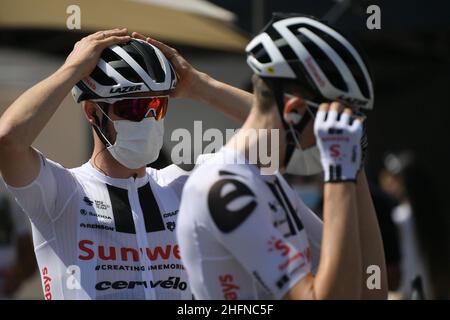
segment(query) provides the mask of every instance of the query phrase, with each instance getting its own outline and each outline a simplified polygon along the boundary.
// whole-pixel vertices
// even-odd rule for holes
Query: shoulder
[[[189,176],[190,172],[182,169],[182,168],[174,164],[173,164],[161,169],[156,169],[149,167],[146,168],[146,170],[147,174],[151,176],[154,180],[161,184],[167,185],[178,179],[185,177],[187,178]]]
[[[197,166],[190,175],[185,187],[188,190],[197,190],[203,193],[207,192],[211,189],[216,189],[220,186],[229,183],[237,185],[245,184],[251,186],[254,184],[254,175],[247,165],[243,164],[235,164],[223,163],[214,158],[210,158],[209,160]],[[240,183],[235,183],[236,181]]]
[[[182,201],[181,208],[190,212],[190,215],[213,217],[228,217],[231,212],[235,213],[248,210],[252,211],[257,205],[258,192],[261,188],[255,179],[255,175],[247,164],[231,164],[216,162],[212,159],[195,168],[193,172],[187,181],[182,194]]]

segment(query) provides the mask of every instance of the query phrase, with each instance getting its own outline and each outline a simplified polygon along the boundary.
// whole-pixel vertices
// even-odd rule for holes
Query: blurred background
[[[450,64],[450,2],[440,1],[296,0],[125,0],[65,1],[0,0],[0,114],[4,111],[21,93],[56,70],[80,38],[98,30],[123,27],[154,37],[176,48],[194,66],[220,80],[249,91],[251,72],[245,62],[244,48],[249,39],[269,21],[272,12],[295,12],[313,15],[323,19],[358,43],[367,55],[375,81],[375,108],[368,117],[369,137],[369,154],[367,169],[383,235],[388,266],[391,298],[418,299],[448,299],[450,288],[450,241],[448,188],[450,156],[447,139],[450,135],[448,123],[450,108],[446,95],[449,86]],[[0,214],[0,297],[9,298],[42,299],[41,286],[35,271],[35,261],[25,217],[1,189]],[[35,143],[35,147],[52,159],[67,167],[79,166],[88,160],[92,144],[90,131],[78,105],[68,96]],[[172,100],[167,114],[164,152],[154,166],[163,166],[167,164],[172,148],[179,141],[171,141],[171,133],[179,127],[193,131],[194,120],[202,120],[203,131],[209,128],[239,128],[238,124],[200,103],[183,100]],[[304,179],[291,177],[292,182],[306,202],[320,213],[320,184],[316,178]],[[381,29],[369,30],[366,25],[368,17],[367,7],[374,4],[381,8]],[[67,8],[72,5],[80,7],[81,29],[68,30],[67,23],[73,12]]]

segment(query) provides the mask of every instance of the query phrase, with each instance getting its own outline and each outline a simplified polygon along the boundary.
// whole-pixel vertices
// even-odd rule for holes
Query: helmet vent
[[[271,61],[270,57],[262,44],[258,44],[256,47],[251,50],[252,55],[261,63],[270,63]]]
[[[356,82],[361,92],[365,97],[371,99],[370,94],[366,79],[362,70],[360,66],[347,48],[346,48],[338,41],[328,34],[312,26],[308,26],[308,28],[315,33],[326,42],[329,46],[333,48],[341,58],[350,70],[350,71]]]
[[[112,61],[118,61],[122,60],[120,56],[112,50],[110,48],[106,48],[103,52],[101,56],[101,57],[104,61],[108,63]]]
[[[118,84],[102,70],[97,66],[96,66],[94,70],[91,74],[90,77],[94,79],[95,81],[101,85],[106,86],[110,86]]]
[[[165,74],[162,68],[157,55],[152,47],[148,45],[140,43],[139,41],[133,41],[123,47],[124,50],[140,65],[142,69],[146,71],[150,76],[153,79],[157,82],[164,82],[165,78]]]
[[[341,74],[331,59],[326,55],[324,51],[306,36],[298,32],[297,37],[299,40],[314,59],[334,87],[338,88],[340,90],[345,91],[349,90]]]

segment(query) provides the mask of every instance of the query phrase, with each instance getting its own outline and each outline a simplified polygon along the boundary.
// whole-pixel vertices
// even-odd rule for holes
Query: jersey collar
[[[146,169],[146,174],[142,177],[134,178],[132,177],[123,179],[119,178],[113,178],[109,176],[105,175],[97,169],[96,169],[89,161],[82,166],[85,172],[89,174],[98,180],[102,182],[119,188],[128,189],[132,185],[138,188],[142,187],[149,182],[149,176]]]

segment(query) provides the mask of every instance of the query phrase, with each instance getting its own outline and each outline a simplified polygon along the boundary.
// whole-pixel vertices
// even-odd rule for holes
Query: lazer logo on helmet
[[[138,85],[134,86],[126,86],[115,88],[111,88],[110,93],[128,93],[136,91],[140,91],[142,86],[141,85]]]
[[[368,102],[367,100],[363,100],[355,98],[348,97],[341,95],[339,97],[338,95],[338,100],[340,100],[351,106],[365,106]]]
[[[148,282],[144,281],[117,281],[113,282],[107,281],[98,282],[95,287],[97,290],[101,291],[110,289],[119,290],[125,289],[148,288],[155,288],[159,287],[163,289],[171,289],[185,291],[187,288],[187,282],[181,281],[180,277],[169,277],[167,280],[149,281]]]

